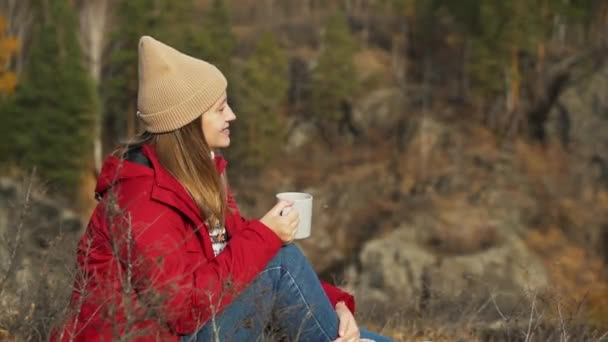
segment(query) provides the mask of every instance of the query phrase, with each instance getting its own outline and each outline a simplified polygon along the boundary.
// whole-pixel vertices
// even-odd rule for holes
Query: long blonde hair
[[[204,137],[201,116],[189,124],[177,130],[166,133],[155,134],[147,132],[143,132],[122,146],[121,156],[130,148],[149,143],[153,146],[160,163],[166,170],[182,184],[195,202],[205,219],[209,220],[209,224],[213,227],[218,223],[223,225],[227,207],[227,184],[225,173],[219,176],[212,157],[211,150]]]

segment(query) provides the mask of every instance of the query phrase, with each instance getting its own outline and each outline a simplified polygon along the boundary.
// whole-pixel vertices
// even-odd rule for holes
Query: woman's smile
[[[228,104],[226,94],[224,94],[214,105],[211,109],[202,115],[202,125],[203,133],[208,145],[211,149],[222,148],[227,148],[230,144],[230,122],[236,120],[236,116]]]

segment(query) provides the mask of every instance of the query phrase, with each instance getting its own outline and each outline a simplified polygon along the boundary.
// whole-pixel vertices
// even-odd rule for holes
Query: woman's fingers
[[[285,208],[290,207],[293,205],[293,201],[284,200],[280,200],[269,212],[277,216],[281,216],[281,213]],[[295,210],[291,210],[288,215],[291,214]]]
[[[356,322],[353,315],[343,302],[339,302],[336,306],[336,312],[338,316],[339,320],[339,327],[338,332],[339,338],[335,341],[358,341],[360,337],[360,333]]]
[[[290,210],[286,216],[286,218],[290,221],[291,221],[295,220],[299,218],[299,214],[297,210]]]
[[[295,217],[297,218],[293,221],[292,221],[291,225],[295,230],[299,225],[300,221],[299,217]]]
[[[297,226],[298,218],[297,210],[293,210],[293,201],[280,200],[259,220],[269,228],[285,243],[289,243],[293,241],[295,227]],[[282,211],[284,214],[280,215]]]
[[[345,337],[343,338],[347,338],[350,336],[346,336],[346,332],[348,331],[349,323],[347,320],[342,321],[344,322],[341,326],[339,333],[339,335]]]
[[[343,304],[344,303],[340,302],[336,304],[336,312],[338,316],[339,321],[339,325],[338,334],[340,337],[344,337],[347,331],[348,321],[348,316],[345,311],[344,313],[343,306],[342,308]]]
[[[285,218],[286,218],[288,224],[291,229],[296,229],[299,224],[299,214],[297,210],[291,210]]]

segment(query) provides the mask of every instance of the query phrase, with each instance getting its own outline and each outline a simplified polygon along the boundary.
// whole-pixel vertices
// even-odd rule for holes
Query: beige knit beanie
[[[148,36],[142,36],[139,42],[139,77],[138,100],[138,115],[144,124],[146,131],[153,133],[161,133],[173,131],[186,125],[208,110],[220,97],[227,89],[227,81],[223,74],[213,65],[204,61],[189,56]]]

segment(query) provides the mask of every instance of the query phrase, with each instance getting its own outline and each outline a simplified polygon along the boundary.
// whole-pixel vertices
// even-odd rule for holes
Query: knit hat
[[[189,56],[148,36],[142,36],[139,42],[139,67],[138,116],[142,120],[147,131],[153,133],[162,133],[172,131],[187,125],[209,109],[227,89],[227,81],[223,74],[212,64]]]

